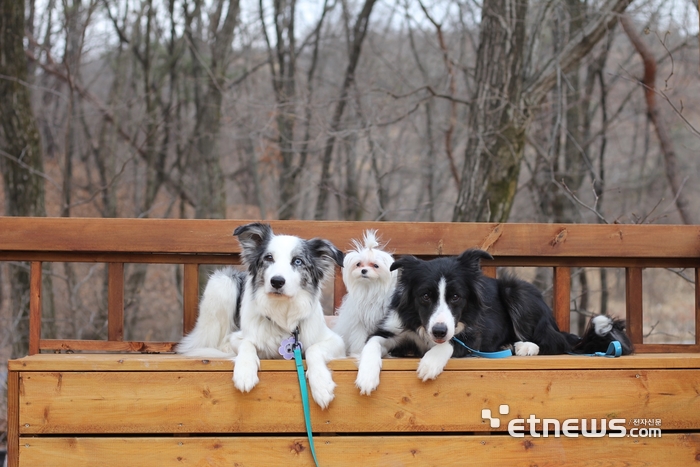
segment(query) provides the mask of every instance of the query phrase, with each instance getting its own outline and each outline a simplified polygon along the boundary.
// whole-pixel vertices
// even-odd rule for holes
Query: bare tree
[[[23,44],[25,21],[24,2],[1,2],[0,7],[0,95],[5,96],[0,102],[0,117],[2,132],[0,136],[0,166],[3,176],[6,214],[14,216],[46,216],[45,204],[44,170],[40,136],[31,106],[30,91],[28,87],[27,64]],[[23,263],[10,265],[11,297],[12,308],[16,314],[12,317],[16,325],[13,343],[13,355],[17,357],[25,355],[28,349],[29,275],[29,267]]]

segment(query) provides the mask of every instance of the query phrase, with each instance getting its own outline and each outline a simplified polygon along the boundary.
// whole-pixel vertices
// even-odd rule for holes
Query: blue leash
[[[294,339],[293,350],[294,358],[297,370],[302,401],[307,435],[312,456],[316,467],[319,467],[316,455],[312,432],[312,428],[310,415],[309,400],[303,363],[301,353],[301,344],[298,340],[298,328],[294,333]]]
[[[512,356],[512,351],[509,349],[493,352],[484,352],[472,349],[460,340],[453,336],[452,340],[456,342],[465,348],[472,353],[480,357],[487,358],[503,358]]]
[[[606,352],[598,352],[587,354],[582,354],[578,353],[568,352],[568,354],[578,356],[603,357],[614,358],[622,356],[622,349],[621,345],[619,341],[612,341],[609,345]]]

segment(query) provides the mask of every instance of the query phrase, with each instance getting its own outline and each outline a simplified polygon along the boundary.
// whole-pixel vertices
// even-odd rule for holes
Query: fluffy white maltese
[[[376,230],[368,230],[364,233],[363,244],[356,240],[352,241],[354,249],[347,253],[344,259],[343,272],[343,279],[347,292],[337,312],[339,316],[334,327],[334,331],[343,337],[348,355],[358,355],[362,350],[370,334],[374,332],[384,315],[396,285],[397,271],[390,271],[390,266],[394,261],[392,255],[384,251],[378,241]]]

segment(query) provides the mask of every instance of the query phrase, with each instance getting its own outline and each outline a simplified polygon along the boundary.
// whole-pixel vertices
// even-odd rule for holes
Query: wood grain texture
[[[30,293],[29,316],[29,346],[28,351],[29,355],[39,354],[40,349],[39,343],[41,338],[42,314],[42,263],[38,261],[33,261],[30,266]]]
[[[453,432],[493,431],[480,412],[487,408],[497,413],[500,404],[509,404],[511,418],[527,418],[530,414],[553,419],[647,418],[663,420],[663,428],[670,430],[700,429],[700,420],[694,410],[700,390],[700,370],[598,370],[447,371],[434,381],[420,382],[413,371],[387,371],[382,373],[380,387],[370,396],[360,396],[354,385],[356,371],[334,371],[336,398],[325,412],[312,402],[311,411],[314,431],[326,433]],[[232,386],[231,372],[20,372],[19,425],[21,434],[130,433],[304,433],[302,407],[294,371],[259,372],[260,382],[250,393],[241,393]],[[505,423],[493,430],[503,432],[507,427]]]
[[[9,371],[8,376],[7,420],[7,445],[8,467],[18,467],[19,437],[19,394],[20,390],[19,383],[19,372]]]
[[[555,319],[560,330],[566,332],[570,332],[570,318],[571,314],[570,310],[571,296],[571,269],[568,267],[555,267],[553,274],[553,311]]]
[[[194,328],[198,314],[199,292],[199,264],[185,264],[183,275],[183,335],[187,334]]]
[[[137,371],[149,372],[172,371],[216,371],[233,372],[233,362],[225,359],[201,359],[172,354],[86,354],[41,354],[8,361],[8,368],[13,371],[36,372],[81,372],[98,371],[102,372]],[[616,358],[599,358],[564,355],[525,357],[514,356],[502,359],[468,358],[450,360],[444,371],[493,370],[497,371],[514,370],[556,370],[639,369],[700,369],[700,353],[685,353],[677,354],[663,353],[661,354],[638,354]],[[382,372],[401,371],[415,372],[418,365],[418,358],[392,358],[383,360]],[[261,372],[294,371],[294,363],[286,360],[261,360]],[[329,362],[329,366],[332,370],[345,371],[357,371],[356,361],[350,357]]]
[[[378,466],[447,466],[451,465],[529,467],[588,467],[592,466],[621,467],[676,467],[696,464],[700,445],[700,435],[669,433],[660,438],[608,438],[604,440],[585,438],[513,438],[506,436],[352,436],[344,437],[315,436],[315,445],[320,465],[339,467]],[[314,466],[306,437],[227,437],[123,438],[115,437],[99,438],[79,437],[21,438],[20,465],[24,467],[125,467],[229,467],[233,466],[260,467]]]
[[[351,238],[356,238],[367,228],[377,229],[388,244],[388,249],[397,254],[434,255],[457,254],[468,248],[485,246],[493,256],[605,257],[676,258],[700,258],[700,226],[685,225],[518,224],[390,222],[310,221],[270,221],[275,233],[297,235],[306,238],[321,236],[330,240],[340,249],[349,249]],[[4,232],[0,250],[13,251],[187,253],[199,254],[214,253],[226,254],[239,252],[239,246],[232,233],[236,227],[251,220],[112,219],[98,218],[30,218],[0,217],[0,231]]]
[[[643,344],[643,293],[642,268],[631,267],[626,269],[625,282],[626,323],[626,331],[632,343],[635,344]]]

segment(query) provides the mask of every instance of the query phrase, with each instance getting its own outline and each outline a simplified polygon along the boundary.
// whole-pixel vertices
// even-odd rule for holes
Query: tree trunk
[[[656,101],[656,89],[655,85],[656,73],[656,60],[651,51],[636,32],[633,23],[627,15],[623,15],[620,20],[624,30],[643,61],[644,69],[644,76],[642,80],[649,119],[653,122],[659,142],[660,148],[663,155],[667,177],[677,209],[684,224],[692,224],[696,223],[695,215],[690,208],[690,203],[682,189],[685,180],[681,180],[675,150],[671,136]]]
[[[316,204],[314,218],[319,221],[324,218],[330,190],[330,171],[333,149],[335,145],[336,135],[340,128],[342,116],[346,105],[349,91],[355,79],[355,70],[359,61],[363,42],[368,28],[371,13],[376,0],[366,0],[355,22],[349,46],[349,59],[339,97],[333,113],[327,138],[323,150],[321,175],[319,185],[319,193]]]
[[[522,67],[525,38],[525,23],[527,12],[527,1],[497,0],[486,0],[483,5],[475,74],[476,87],[467,124],[469,136],[461,173],[457,200],[453,213],[453,221],[491,221],[502,222],[507,220],[515,193],[524,148],[526,119],[521,106]]]
[[[26,59],[23,44],[25,23],[24,12],[24,2],[16,1],[0,1],[0,75],[4,75],[0,82],[0,117],[2,132],[0,136],[0,169],[3,175],[5,200],[5,214],[13,216],[46,216],[42,151],[39,133],[31,106]],[[27,265],[11,265],[9,269],[10,276],[12,309],[18,314],[12,318],[17,324],[12,351],[12,357],[19,357],[28,353],[29,272]]]

